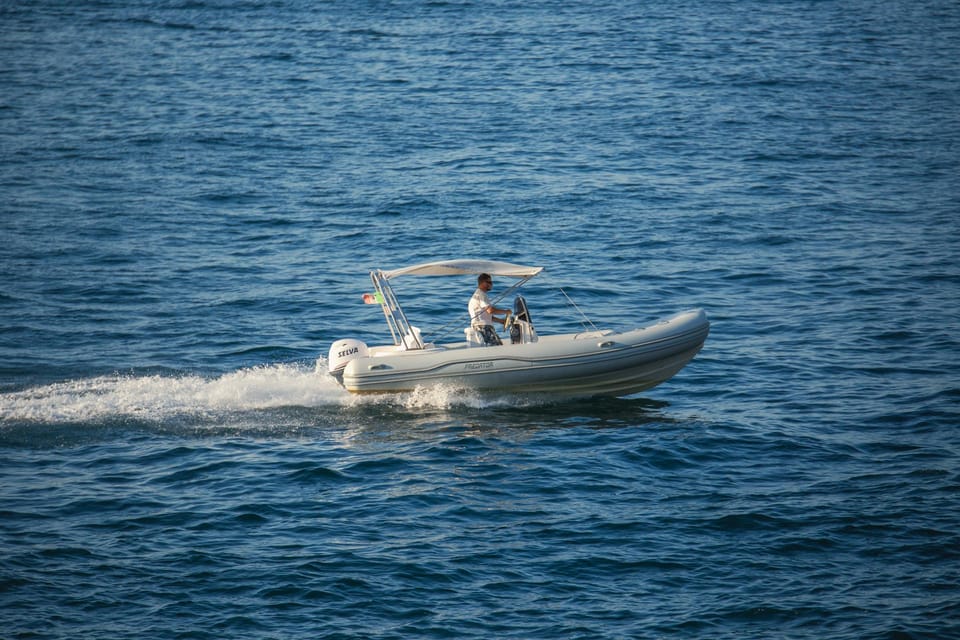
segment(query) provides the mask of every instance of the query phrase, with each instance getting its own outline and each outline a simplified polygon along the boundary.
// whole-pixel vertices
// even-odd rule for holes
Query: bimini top
[[[434,276],[465,275],[477,275],[483,273],[487,273],[493,276],[528,278],[535,276],[542,271],[544,267],[535,267],[518,265],[505,262],[481,260],[460,259],[456,260],[440,261],[420,264],[398,269],[381,272],[385,279],[391,279],[403,275]]]

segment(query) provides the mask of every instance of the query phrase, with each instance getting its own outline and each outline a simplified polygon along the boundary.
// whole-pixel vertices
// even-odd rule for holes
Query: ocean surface
[[[953,0],[604,1],[0,0],[0,637],[12,639],[259,638],[675,638],[960,639],[960,4]],[[539,333],[577,331],[583,319],[561,290],[598,326],[625,330],[700,306],[713,322],[704,350],[671,381],[639,395],[613,399],[483,395],[445,387],[392,396],[350,397],[327,374],[326,350],[338,338],[390,341],[379,307],[361,303],[370,270],[467,256],[547,267],[523,289]],[[476,280],[465,277],[397,280],[397,293],[428,340],[462,321]]]

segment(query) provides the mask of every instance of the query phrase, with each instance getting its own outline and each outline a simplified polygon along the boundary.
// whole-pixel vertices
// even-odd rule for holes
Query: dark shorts
[[[495,330],[492,325],[487,325],[480,327],[475,327],[486,345],[501,345],[502,343]]]

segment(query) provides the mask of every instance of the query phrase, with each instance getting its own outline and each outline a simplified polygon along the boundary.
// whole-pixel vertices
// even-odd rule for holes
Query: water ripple
[[[958,412],[957,114],[960,92],[946,61],[958,59],[958,6],[953,2],[735,3],[493,2],[323,3],[279,2],[40,2],[4,6],[0,95],[0,498],[0,609],[10,637],[622,638],[626,637],[957,638]],[[322,353],[346,332],[373,343],[383,340],[382,313],[359,303],[371,269],[464,255],[543,264],[548,270],[524,289],[540,331],[576,331],[581,318],[557,290],[561,286],[597,324],[626,329],[683,308],[704,307],[714,324],[707,346],[671,383],[638,397],[566,402],[436,387],[394,397],[351,397],[327,377]],[[397,283],[426,336],[460,324],[470,279]]]

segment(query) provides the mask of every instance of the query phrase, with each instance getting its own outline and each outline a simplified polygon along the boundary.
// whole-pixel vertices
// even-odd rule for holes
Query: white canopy
[[[487,273],[494,276],[525,278],[533,277],[542,271],[543,267],[535,267],[518,265],[505,262],[481,260],[460,259],[456,260],[440,261],[420,264],[398,269],[381,272],[385,279],[391,279],[401,275],[436,276],[461,275],[477,275],[483,273]]]

